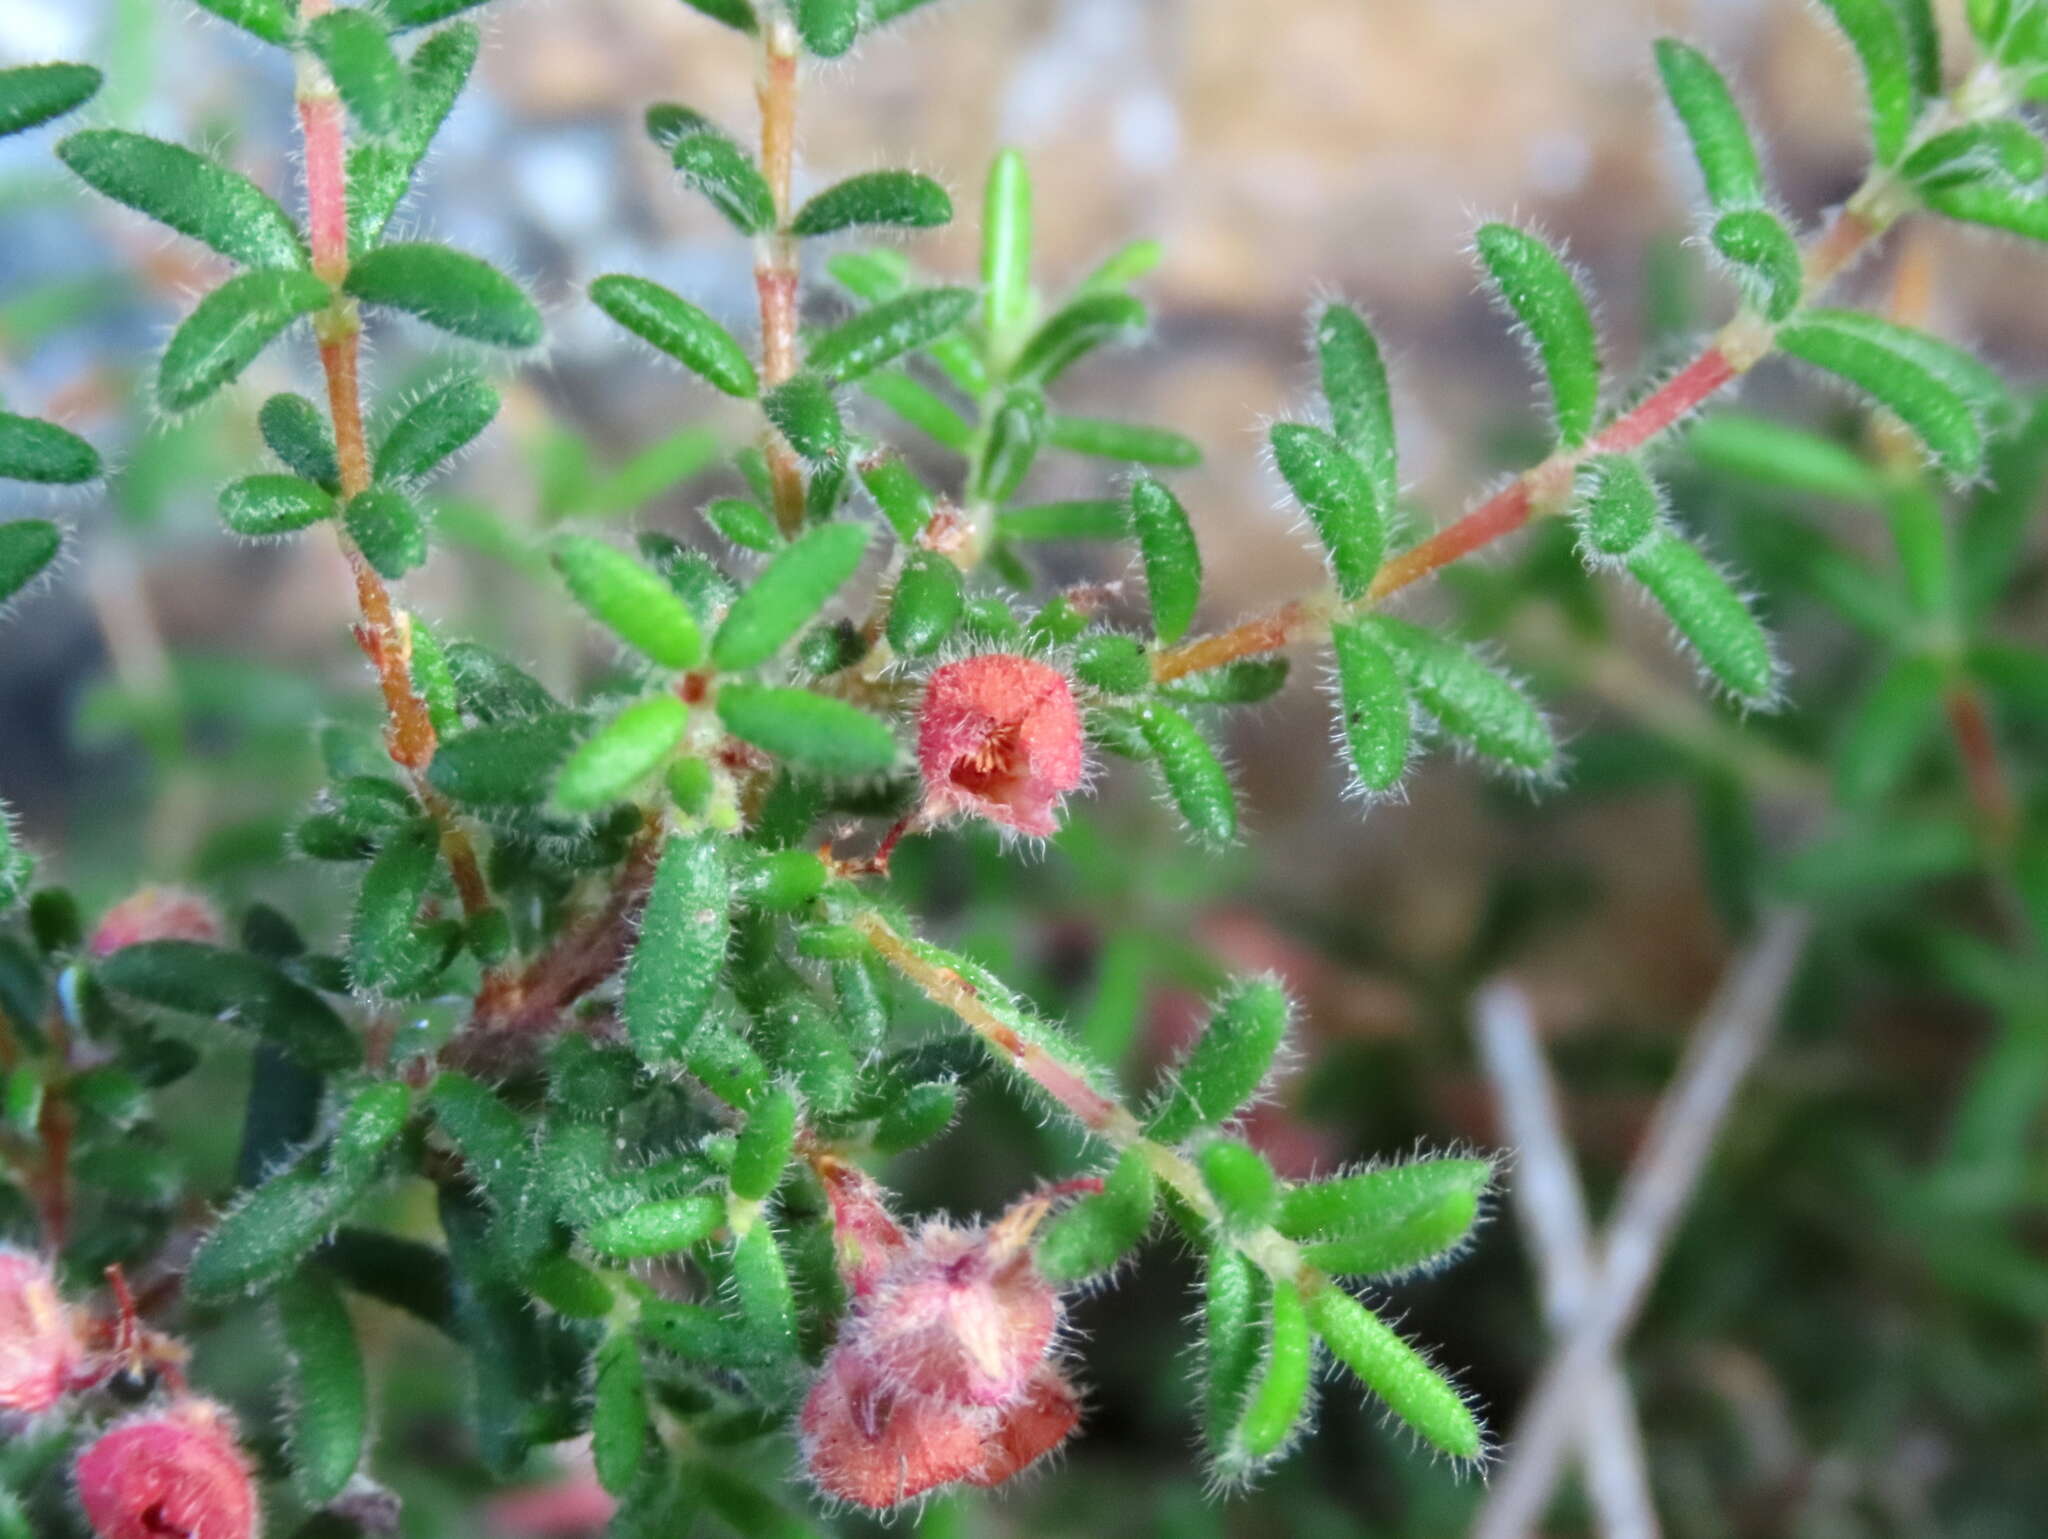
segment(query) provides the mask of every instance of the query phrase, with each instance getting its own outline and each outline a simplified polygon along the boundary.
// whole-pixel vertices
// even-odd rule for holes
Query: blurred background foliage
[[[1019,862],[977,832],[911,843],[897,861],[896,890],[1145,1084],[1227,970],[1276,968],[1302,998],[1299,1067],[1256,1131],[1284,1171],[1500,1138],[1465,1018],[1472,987],[1505,972],[1529,989],[1567,1096],[1567,1119],[1596,1207],[1616,1184],[1713,982],[1767,900],[1811,903],[1821,927],[1774,1050],[1746,1093],[1629,1351],[1659,1499],[1673,1534],[2028,1536],[2048,1510],[2048,1177],[2040,1123],[2048,1076],[2043,495],[2048,409],[2025,412],[1989,485],[1953,492],[1896,463],[1864,417],[1770,366],[1744,388],[1743,412],[1807,425],[1840,450],[1801,485],[1751,476],[1739,428],[1667,459],[1681,516],[1749,576],[1791,664],[1786,711],[1743,718],[1704,703],[1650,610],[1582,573],[1557,522],[1418,599],[1540,681],[1572,738],[1572,770],[1540,793],[1440,761],[1362,819],[1327,742],[1328,707],[1308,666],[1272,704],[1230,717],[1250,839],[1227,857],[1189,852],[1137,773],[1116,767],[1041,861]],[[1289,0],[957,0],[866,46],[858,71],[820,70],[806,97],[800,191],[877,164],[914,164],[969,195],[997,144],[1021,146],[1036,178],[1041,272],[1075,277],[1131,238],[1162,238],[1154,342],[1076,371],[1069,406],[1170,425],[1207,446],[1206,465],[1178,481],[1208,552],[1211,623],[1301,591],[1319,571],[1257,451],[1258,423],[1301,399],[1304,299],[1337,289],[1373,314],[1393,352],[1417,519],[1443,519],[1486,478],[1540,453],[1520,363],[1461,255],[1475,209],[1540,220],[1594,276],[1616,371],[1653,376],[1729,303],[1694,249],[1689,177],[1653,94],[1648,39],[1675,30],[1705,42],[1744,85],[1787,203],[1808,218],[1850,190],[1865,161],[1852,71],[1805,8],[1763,0]],[[36,137],[0,151],[0,396],[85,431],[117,467],[103,494],[14,497],[77,528],[72,567],[0,630],[0,790],[57,876],[97,906],[148,874],[342,925],[342,879],[284,854],[323,762],[374,749],[375,699],[347,635],[349,584],[329,541],[240,546],[218,530],[215,489],[258,455],[252,403],[302,379],[303,350],[277,349],[227,401],[171,424],[145,405],[147,360],[205,272],[197,255],[75,190]],[[570,516],[700,536],[697,505],[729,487],[709,467],[750,425],[631,346],[579,296],[599,271],[647,272],[751,335],[747,260],[709,210],[675,195],[637,120],[647,100],[678,96],[734,123],[750,121],[748,46],[668,0],[514,0],[494,10],[479,79],[441,140],[410,221],[520,273],[548,303],[552,344],[437,508],[443,549],[407,590],[414,607],[514,654],[557,687],[595,678],[604,658],[546,581],[533,536]],[[1330,1396],[1320,1435],[1253,1497],[1215,1505],[1195,1486],[1177,1350],[1191,1273],[1162,1245],[1137,1280],[1079,1306],[1093,1397],[1086,1433],[1055,1480],[925,1509],[919,1534],[1436,1536],[1460,1529],[1477,1493],[1345,1396]],[[208,144],[272,186],[292,179],[285,60],[160,0],[0,0],[0,63],[85,57],[109,77],[90,118]],[[578,1532],[533,1492],[488,1508],[456,1419],[462,1379],[430,1332],[367,1306],[384,1427],[376,1473],[405,1495],[409,1536]],[[2031,381],[2048,341],[2039,258],[1948,225],[1911,231],[1849,280]],[[1507,1426],[1547,1344],[1515,1229],[1497,1222],[1460,1266],[1400,1290],[1408,1321]],[[950,1138],[887,1173],[913,1206],[988,1211],[1075,1147],[989,1077]],[[246,1061],[227,1052],[171,1095],[173,1144],[202,1191],[227,1185]],[[1975,812],[1941,717],[1939,684],[1968,652],[2017,804],[2003,827]],[[197,1343],[210,1383],[258,1415],[274,1392],[269,1344],[228,1316]],[[1119,556],[1054,544],[1030,553],[1049,582],[1121,576]],[[370,368],[386,384],[430,375],[417,332],[379,335]],[[914,244],[933,273],[971,272],[973,220]],[[1065,456],[1038,471],[1038,499],[1095,492],[1092,466]],[[1950,596],[1930,595],[1927,532],[1951,554]]]

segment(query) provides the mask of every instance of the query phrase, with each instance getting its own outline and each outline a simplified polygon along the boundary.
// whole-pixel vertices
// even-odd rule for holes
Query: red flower
[[[811,1478],[825,1494],[871,1509],[885,1510],[957,1481],[987,1487],[1005,1482],[1061,1444],[1079,1422],[1079,1399],[1051,1354],[1062,1310],[1057,1295],[1032,1264],[1029,1240],[1053,1200],[1044,1194],[1027,1199],[986,1229],[963,1230],[940,1222],[927,1225],[906,1241],[881,1211],[874,1187],[850,1168],[821,1170],[834,1194],[835,1217],[857,1220],[863,1236],[840,1246],[856,1299],[840,1334],[806,1400],[801,1419],[804,1455]]]
[[[931,675],[920,714],[918,755],[925,791],[924,814],[933,821],[959,815],[978,816],[1025,834],[1042,837],[1056,832],[1058,805],[1084,778],[1083,724],[1066,678],[1048,664],[1014,654],[990,653],[943,665]]]
[[[119,1425],[101,1436],[79,1457],[76,1467],[77,1490],[86,1516],[101,1539],[253,1539],[260,1529],[255,1489],[226,1412],[208,1401],[187,1399]]]
[[[63,1396],[84,1354],[71,1314],[62,1301],[49,1266],[38,1257],[16,1249],[0,1247],[0,1411],[37,1415],[51,1409]]]
[[[176,887],[144,886],[119,902],[104,915],[88,941],[89,954],[99,958],[143,942],[171,939],[211,943],[219,942],[224,930],[218,912],[205,897]]]

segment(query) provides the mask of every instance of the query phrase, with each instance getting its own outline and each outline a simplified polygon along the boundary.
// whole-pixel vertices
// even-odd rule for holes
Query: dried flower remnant
[[[1032,1264],[1030,1238],[1052,1204],[1049,1194],[1029,1197],[987,1228],[970,1230],[935,1221],[904,1240],[898,1230],[877,1247],[879,1195],[865,1177],[836,1165],[824,1172],[838,1218],[856,1220],[865,1237],[840,1247],[857,1303],[806,1401],[801,1420],[806,1467],[827,1495],[875,1510],[889,1509],[945,1486],[962,1482],[988,1488],[1003,1483],[1058,1447],[1080,1421],[1079,1398],[1052,1353],[1062,1312],[1057,1293]]]
[[[152,885],[140,888],[107,911],[89,938],[88,949],[93,957],[103,957],[133,945],[160,940],[181,940],[213,944],[222,940],[223,926],[217,909],[201,895],[177,887]]]
[[[929,679],[919,719],[918,758],[925,791],[924,816],[934,822],[957,816],[978,816],[1024,834],[1045,838],[1057,830],[1059,805],[1084,779],[1084,734],[1082,721],[1066,677],[1046,663],[1014,654],[990,653],[943,665]]]
[[[117,1425],[95,1441],[77,1460],[76,1477],[80,1503],[100,1539],[255,1539],[261,1525],[254,1486],[226,1411],[207,1400],[188,1399]]]
[[[36,1415],[50,1410],[63,1397],[84,1352],[71,1316],[62,1300],[49,1266],[36,1256],[12,1248],[0,1250],[0,1411]]]

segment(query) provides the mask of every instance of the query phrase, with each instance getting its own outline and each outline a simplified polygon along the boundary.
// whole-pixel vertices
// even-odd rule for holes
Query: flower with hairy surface
[[[931,674],[919,713],[918,757],[924,788],[923,815],[933,822],[960,815],[977,816],[1027,835],[1046,837],[1057,831],[1059,803],[1084,779],[1084,730],[1067,678],[1047,663],[1013,654],[990,653],[946,664]]]
[[[41,1258],[14,1248],[0,1248],[0,1411],[37,1415],[50,1410],[63,1396],[84,1351],[73,1320],[58,1291],[51,1269]]]
[[[256,1492],[226,1411],[209,1401],[186,1399],[115,1426],[90,1445],[76,1462],[78,1496],[87,1518],[101,1539],[254,1539],[260,1529]]]
[[[183,940],[217,944],[224,931],[218,911],[205,897],[181,888],[151,885],[140,888],[107,911],[87,942],[90,955],[101,958],[132,945],[159,940]]]

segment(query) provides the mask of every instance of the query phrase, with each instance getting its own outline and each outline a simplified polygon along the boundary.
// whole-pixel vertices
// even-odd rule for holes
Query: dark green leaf
[[[54,423],[0,411],[0,477],[42,484],[77,484],[98,478],[102,467],[98,454],[88,442]]]
[[[820,525],[780,552],[732,604],[712,643],[712,660],[723,671],[741,671],[762,665],[799,632],[858,569],[871,537],[866,525],[851,522]]]
[[[1129,496],[1130,520],[1139,540],[1153,616],[1154,633],[1161,642],[1171,643],[1180,639],[1191,624],[1200,599],[1203,568],[1193,529],[1178,499],[1160,482],[1142,475],[1133,482]]]
[[[861,776],[888,772],[898,758],[896,741],[885,722],[842,701],[801,690],[729,683],[720,690],[716,704],[722,721],[733,735],[795,765],[828,775]]]
[[[156,395],[163,408],[175,412],[194,408],[239,376],[271,342],[300,317],[325,306],[333,298],[326,284],[309,273],[293,271],[256,271],[239,274],[205,296],[174,333],[159,366]]]
[[[398,580],[426,562],[429,546],[426,523],[418,506],[406,493],[390,487],[372,487],[350,500],[343,511],[343,522],[351,538],[375,570],[387,579]]]
[[[905,170],[881,170],[847,178],[809,200],[791,222],[792,233],[805,237],[819,236],[858,226],[929,228],[948,224],[954,212],[946,190],[929,177]]]
[[[76,109],[95,94],[104,80],[100,71],[84,64],[55,63],[0,69],[0,138],[33,128]]]
[[[906,353],[921,349],[958,327],[975,304],[975,292],[964,288],[917,289],[859,312],[813,342],[807,351],[806,366],[831,379],[844,382],[859,379]]]
[[[754,366],[736,339],[706,312],[658,284],[643,278],[618,274],[601,277],[590,285],[591,297],[614,321],[687,367],[725,394],[748,399],[758,393],[759,383]]]
[[[1577,447],[1590,435],[1599,406],[1601,371],[1597,338],[1588,306],[1576,278],[1552,249],[1533,235],[1503,224],[1487,224],[1477,232],[1476,248],[1503,302],[1520,322],[1540,363],[1550,391],[1558,436],[1565,448]]]
[[[351,265],[344,285],[348,293],[370,305],[404,311],[436,327],[472,341],[510,348],[534,347],[543,339],[543,325],[539,312],[518,285],[481,259],[442,245],[420,242],[384,244],[362,255]]]
[[[352,1031],[322,998],[258,958],[191,941],[161,940],[126,947],[102,961],[98,976],[109,987],[153,1005],[241,1025],[280,1045],[308,1067],[329,1072],[351,1068],[360,1061],[360,1048]]]
[[[440,383],[415,400],[386,431],[375,455],[374,474],[379,481],[414,482],[424,479],[449,458],[473,442],[495,418],[501,401],[496,391],[480,377],[463,372]]]
[[[336,446],[326,416],[306,397],[291,393],[279,393],[268,398],[259,412],[258,426],[267,448],[295,475],[318,486],[331,495],[339,491],[339,468]]]
[[[352,118],[365,133],[382,136],[402,125],[405,109],[405,73],[394,51],[387,30],[370,12],[358,9],[330,10],[308,21],[302,35],[306,47],[321,61]]]
[[[254,268],[303,269],[308,261],[296,225],[276,201],[245,177],[179,145],[123,130],[97,129],[75,133],[57,145],[57,154],[76,174],[101,193],[207,245],[232,261]]]
[[[49,568],[59,554],[63,541],[62,532],[56,524],[47,520],[27,519],[0,523],[0,606],[9,602]],[[0,809],[0,828],[6,824],[4,809]],[[0,855],[0,865],[7,864],[7,855]]]
[[[249,537],[268,537],[296,531],[333,515],[335,508],[334,500],[315,484],[288,475],[259,475],[242,478],[223,489],[218,503],[223,521],[232,532]]]

